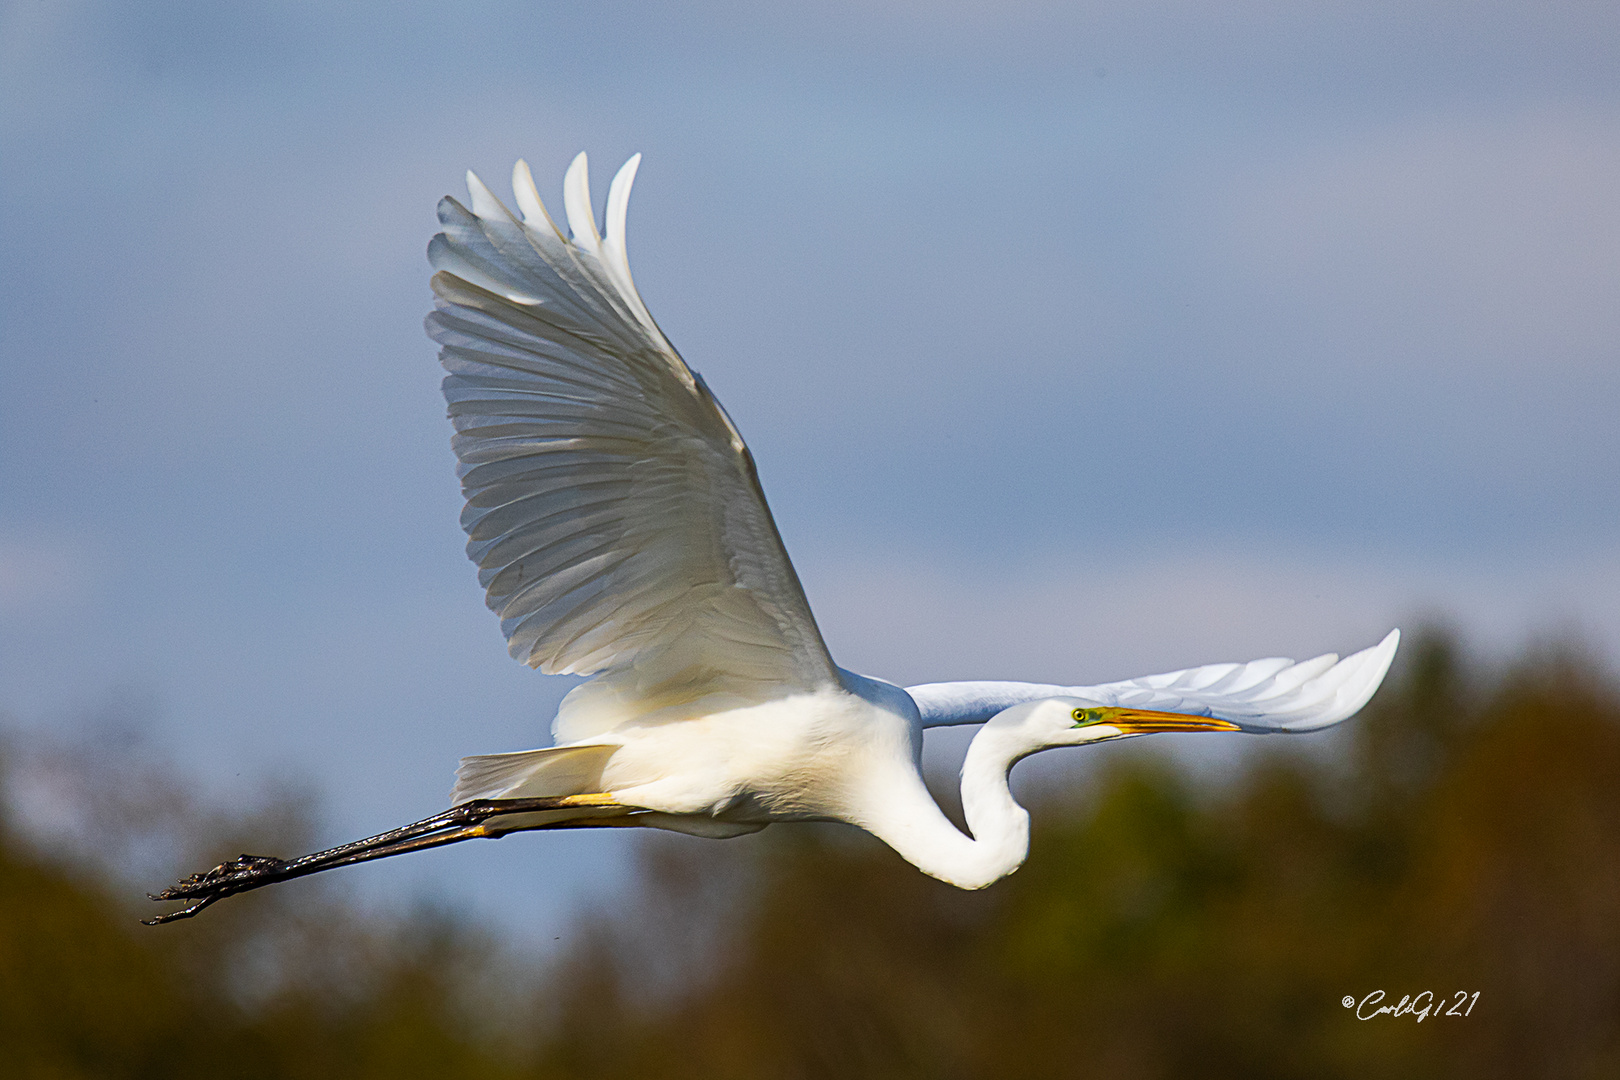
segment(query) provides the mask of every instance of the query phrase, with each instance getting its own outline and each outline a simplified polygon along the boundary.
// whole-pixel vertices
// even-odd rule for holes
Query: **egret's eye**
[[[1077,708],[1072,711],[1071,716],[1077,725],[1091,724],[1100,718],[1102,710],[1094,708]]]

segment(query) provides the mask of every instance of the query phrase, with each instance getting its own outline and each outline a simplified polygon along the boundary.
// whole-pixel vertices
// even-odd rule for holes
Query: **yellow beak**
[[[1169,732],[1229,732],[1242,730],[1238,725],[1226,720],[1215,718],[1128,708],[1107,708],[1100,711],[1104,714],[1098,722],[1117,728],[1126,735]]]

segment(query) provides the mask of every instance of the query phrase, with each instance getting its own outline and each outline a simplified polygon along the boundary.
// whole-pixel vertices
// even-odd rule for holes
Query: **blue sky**
[[[520,155],[553,202],[572,154],[590,151],[598,189],[632,151],[646,154],[630,215],[631,258],[648,305],[749,437],[776,514],[834,654],[845,665],[906,682],[955,677],[1110,678],[1208,661],[1358,648],[1426,613],[1446,616],[1494,650],[1572,629],[1620,656],[1620,10],[1607,3],[828,3],[692,5],[0,3],[0,712],[33,729],[140,702],[155,746],[214,794],[292,776],[321,791],[334,840],[427,814],[441,805],[457,756],[536,745],[565,686],[509,661],[465,559],[435,352],[422,333],[435,202],[472,166],[500,193]],[[381,892],[428,888],[542,934],[562,905],[622,880],[625,837],[524,838],[359,872]]]

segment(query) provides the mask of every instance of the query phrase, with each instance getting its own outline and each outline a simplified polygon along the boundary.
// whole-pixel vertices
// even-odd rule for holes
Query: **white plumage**
[[[981,888],[1015,870],[1028,854],[1029,818],[1007,786],[1012,764],[1035,751],[1166,731],[1302,732],[1341,722],[1363,706],[1379,686],[1395,654],[1399,631],[1353,656],[1214,665],[1089,687],[1007,682],[937,683],[907,689],[838,668],[829,655],[765,502],[748,448],[721,405],[663,336],[635,290],[624,241],[628,201],[638,155],[611,182],[602,237],[592,215],[585,155],[580,154],[565,175],[566,238],[548,216],[523,161],[514,170],[517,218],[470,172],[468,206],[447,197],[438,206],[443,230],[428,245],[437,304],[426,326],[440,346],[472,559],[515,657],[545,672],[588,676],[563,699],[553,724],[554,748],[463,758],[450,810],[388,832],[291,861],[247,854],[186,878],[152,899],[187,903],[147,922],[188,919],[225,896],[359,862],[521,830],[586,826],[651,826],[721,839],[787,820],[838,820],[866,828],[927,874],[965,888]],[[924,728],[982,723],[963,760],[961,792],[968,836],[939,812],[918,771]]]
[[[467,506],[462,518],[490,605],[501,617],[512,655],[547,673],[597,674],[567,697],[554,724],[558,741],[577,741],[633,718],[680,718],[837,685],[837,675],[763,499],[746,446],[719,404],[658,330],[633,287],[624,248],[624,220],[635,157],[614,180],[604,241],[592,222],[583,154],[564,182],[572,241],[564,239],[546,215],[523,163],[513,177],[526,220],[520,222],[470,174],[471,212],[449,198],[439,208],[444,230],[429,247],[439,308],[427,321],[450,375],[445,381]]]
[[[612,180],[603,237],[596,229],[583,153],[564,178],[567,238],[548,216],[524,162],[513,171],[519,218],[469,173],[469,206],[447,197],[439,206],[443,232],[429,246],[438,305],[426,324],[441,351],[463,487],[468,550],[516,657],[544,672],[592,676],[566,695],[554,723],[555,748],[464,759],[453,800],[602,796],[595,804],[508,821],[511,829],[580,822],[650,825],[718,836],[757,829],[776,819],[838,819],[870,829],[927,872],[966,887],[980,887],[1018,867],[1027,849],[1027,817],[1006,788],[1011,763],[1034,750],[1166,730],[1308,731],[1339,722],[1366,704],[1392,661],[1399,633],[1342,661],[1332,654],[1297,664],[1281,658],[1217,665],[1089,687],[1001,682],[934,683],[908,690],[838,669],[828,653],[763,497],[748,449],[723,408],[659,330],[634,288],[625,245],[626,212],[639,154]],[[950,825],[924,789],[917,768],[923,727],[984,722],[963,764],[963,798],[971,839]]]
[[[923,727],[979,722],[1032,696],[1082,698],[1098,704],[1224,718],[1252,732],[1307,732],[1336,724],[1357,712],[1378,688],[1398,646],[1398,631],[1391,631],[1379,645],[1342,660],[1332,653],[1297,663],[1287,658],[1267,658],[1243,664],[1223,663],[1093,686],[1066,686],[1012,682],[960,682],[929,684],[907,688],[919,708]]]

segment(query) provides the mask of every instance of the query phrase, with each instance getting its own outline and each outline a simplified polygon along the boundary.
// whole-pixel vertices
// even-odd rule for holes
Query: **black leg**
[[[576,808],[626,810],[605,794],[541,798],[470,801],[434,816],[378,835],[288,861],[273,857],[245,854],[206,871],[192,875],[158,894],[148,894],[153,901],[192,900],[188,906],[142,921],[146,925],[157,925],[192,917],[221,898],[268,885],[351,864],[478,838],[495,838],[510,830],[490,827],[491,819],[517,814]],[[575,827],[597,823],[589,819],[574,819],[535,827]]]

